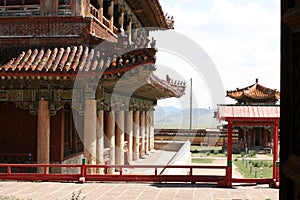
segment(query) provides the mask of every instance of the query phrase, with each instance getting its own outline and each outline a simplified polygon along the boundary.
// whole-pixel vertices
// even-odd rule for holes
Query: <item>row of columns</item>
[[[141,111],[137,110],[137,111],[130,110],[130,111],[119,110],[115,111],[114,110],[108,111],[101,110],[97,111],[97,103],[95,99],[85,100],[84,117],[84,143],[84,156],[86,159],[88,164],[104,164],[104,148],[110,148],[110,159],[109,164],[114,165],[124,165],[125,163],[124,153],[125,141],[127,141],[128,147],[128,162],[142,158],[151,151],[154,150],[154,110]],[[50,162],[50,117],[49,102],[43,99],[39,101],[38,117],[37,154],[37,163],[46,164]],[[109,171],[111,174],[113,171]]]
[[[104,148],[110,148],[110,160],[109,164],[114,165],[122,165],[126,164],[124,154],[125,141],[127,141],[128,149],[127,156],[128,162],[142,158],[151,151],[154,150],[154,122],[153,118],[154,114],[153,110],[143,111],[138,111],[128,110],[130,111],[118,110],[104,111],[102,110],[98,111],[97,133],[89,127],[95,127],[96,100],[86,100],[85,104],[85,121],[84,138],[85,152],[84,154],[87,159],[88,164],[104,164],[104,159],[103,154]],[[91,142],[89,138],[95,138],[96,142],[96,146]],[[92,157],[93,152],[97,152],[95,158]],[[97,135],[96,137],[92,135]]]

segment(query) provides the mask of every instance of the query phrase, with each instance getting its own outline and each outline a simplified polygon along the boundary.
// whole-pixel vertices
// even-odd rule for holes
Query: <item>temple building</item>
[[[184,94],[185,86],[181,84],[174,84],[167,80],[163,80],[154,75],[155,68],[155,40],[148,39],[149,31],[141,28],[146,27],[172,29],[174,24],[174,20],[164,15],[158,0],[0,0],[0,134],[0,162],[18,162],[14,157],[21,155],[28,155],[28,160],[33,163],[81,163],[83,156],[87,159],[87,164],[116,164],[123,165],[139,159],[154,149],[154,109],[159,99],[174,97],[180,97]]]
[[[256,79],[256,82],[250,86],[239,89],[228,91],[226,92],[226,96],[232,98],[238,102],[234,105],[219,105],[218,108],[217,118],[220,120],[229,119],[238,119],[239,124],[234,126],[234,129],[238,130],[238,138],[237,142],[233,143],[233,151],[238,152],[250,150],[254,150],[258,151],[263,149],[267,151],[273,149],[273,140],[274,128],[273,123],[269,123],[270,119],[279,120],[280,113],[280,109],[278,103],[280,96],[280,92],[275,89],[271,89],[263,86],[258,83],[258,79]]]

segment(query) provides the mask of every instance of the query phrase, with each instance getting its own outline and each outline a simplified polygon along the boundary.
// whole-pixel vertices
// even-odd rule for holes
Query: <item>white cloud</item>
[[[255,78],[259,78],[261,84],[267,87],[279,89],[280,83],[280,8],[280,3],[276,0],[268,1],[250,0],[242,4],[235,3],[238,1],[222,0],[214,0],[211,8],[207,10],[198,10],[195,6],[192,10],[190,6],[196,4],[194,0],[190,0],[190,3],[185,4],[178,0],[176,1],[163,1],[163,9],[175,17],[175,30],[189,37],[199,44],[209,55],[215,64],[223,81],[225,90],[229,90],[250,85],[254,83]],[[197,1],[197,5],[200,7],[207,1]],[[209,104],[208,102],[202,102],[205,106]],[[168,63],[175,68],[176,64]]]

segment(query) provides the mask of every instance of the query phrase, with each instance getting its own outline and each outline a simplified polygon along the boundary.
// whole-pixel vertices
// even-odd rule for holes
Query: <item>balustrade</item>
[[[21,16],[19,17],[26,16],[39,16],[40,14],[40,5],[16,5],[12,6],[0,6],[0,17],[15,16]]]
[[[93,17],[99,24],[100,22],[102,26],[103,24],[107,30],[108,29],[109,31],[110,24],[111,22],[103,16],[100,16],[100,14],[98,10],[99,9],[97,9],[92,5],[90,5],[90,13],[91,17]],[[118,28],[114,26],[113,25],[113,30],[110,30],[115,34],[119,33],[118,32]],[[102,20],[99,19],[103,18],[102,19]]]
[[[65,15],[70,16],[72,14],[71,11],[71,6],[69,5],[59,5],[58,8],[58,13],[56,14],[61,15]]]

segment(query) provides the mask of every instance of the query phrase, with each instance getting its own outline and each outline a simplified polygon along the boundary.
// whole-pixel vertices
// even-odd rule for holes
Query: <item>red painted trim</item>
[[[231,174],[227,174],[229,172],[231,172],[231,167],[227,166],[208,166],[186,165],[97,165],[75,164],[0,164],[0,168],[7,168],[7,173],[0,173],[0,180],[25,180],[32,181],[36,180],[47,181],[72,181],[76,182],[95,181],[130,181],[137,182],[141,181],[158,182],[193,182],[191,183],[200,182],[216,182],[219,186],[232,187],[232,183],[255,183],[259,184],[274,183],[274,179],[263,178],[257,179],[242,179],[236,178],[232,179]],[[193,169],[226,169],[226,175],[227,176],[203,175],[193,175]],[[164,168],[162,169],[170,168],[189,169],[190,173],[187,175],[168,175],[158,174],[156,170]],[[120,169],[118,173],[113,175],[109,174],[91,174],[87,173],[89,168],[118,168]],[[124,169],[128,168],[153,168],[153,174],[146,175],[132,174],[123,174]],[[48,168],[80,168],[80,173],[76,174],[59,174],[49,173]],[[40,167],[44,168],[44,172],[40,174],[36,173],[15,173],[10,169],[14,167],[35,168]]]
[[[278,177],[277,172],[276,162],[278,158],[278,130],[279,124],[280,123],[276,122],[274,124],[274,130],[273,147],[273,179],[277,180]]]
[[[270,122],[275,121],[279,121],[280,119],[280,117],[225,117],[221,118],[221,120],[230,121],[228,120],[233,121],[266,121]]]
[[[246,126],[252,125],[263,126],[272,126],[274,125],[274,121],[270,122],[262,122],[264,123],[256,122],[249,122],[237,121],[233,121],[233,125],[238,126],[238,125],[243,126],[241,125]]]
[[[233,178],[232,181],[234,183],[252,183],[267,184],[273,183],[273,179],[271,178]]]

